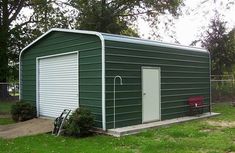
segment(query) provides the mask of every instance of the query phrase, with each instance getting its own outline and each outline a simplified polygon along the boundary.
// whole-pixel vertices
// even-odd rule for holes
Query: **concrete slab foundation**
[[[183,122],[195,120],[205,118],[211,117],[219,115],[219,113],[215,113],[214,112],[210,113],[205,113],[198,116],[190,116],[178,118],[172,119],[161,121],[148,123],[142,124],[131,126],[124,127],[120,128],[110,129],[107,131],[107,134],[110,135],[117,137],[128,135],[135,134],[148,129],[155,128],[172,124],[181,123]]]

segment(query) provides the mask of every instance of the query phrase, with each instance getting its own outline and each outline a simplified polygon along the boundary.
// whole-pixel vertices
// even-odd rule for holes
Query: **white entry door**
[[[37,81],[38,88],[37,95],[37,107],[38,115],[41,116],[54,117],[58,117],[64,109],[68,109],[75,110],[79,106],[78,103],[78,52],[74,53],[58,55],[54,55],[47,57],[40,57],[38,60]]]
[[[142,95],[143,93],[142,100],[142,122],[148,122],[160,120],[160,68],[150,67],[144,67],[142,70]]]

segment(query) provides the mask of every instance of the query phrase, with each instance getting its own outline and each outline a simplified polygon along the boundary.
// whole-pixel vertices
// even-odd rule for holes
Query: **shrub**
[[[65,126],[65,134],[73,136],[86,136],[90,134],[91,133],[90,131],[94,123],[94,119],[90,111],[84,108],[77,108],[72,114],[69,118]]]
[[[12,119],[17,122],[20,121],[25,121],[33,118],[36,117],[36,108],[29,103],[21,101],[19,102],[15,103],[17,104],[12,105],[11,111]]]

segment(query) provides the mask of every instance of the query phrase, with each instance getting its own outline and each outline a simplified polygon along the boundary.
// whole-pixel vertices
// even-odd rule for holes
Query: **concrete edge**
[[[188,121],[192,121],[200,119],[208,118],[213,117],[220,115],[220,113],[216,113],[213,112],[205,114],[199,116],[187,117],[189,116],[185,117],[179,118],[167,120],[157,122],[153,122],[158,124],[154,125],[151,125],[151,123],[137,125],[131,126],[120,128],[114,129],[110,129],[105,132],[105,134],[116,137],[118,137],[130,135],[136,134],[144,131],[149,129],[153,129],[156,128],[170,125],[174,124],[178,124],[183,123]],[[142,125],[146,125],[145,127]],[[133,129],[130,128],[134,127],[133,128]],[[139,125],[139,129],[138,127]],[[129,127],[129,131],[128,129]],[[126,129],[128,130],[125,130]]]

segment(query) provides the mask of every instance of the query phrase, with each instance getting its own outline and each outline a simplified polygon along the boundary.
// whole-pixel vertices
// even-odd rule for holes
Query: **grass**
[[[0,118],[0,125],[5,125],[14,123],[14,121],[10,118],[6,117],[8,118]]]
[[[140,152],[157,153],[155,152],[170,153],[174,152],[177,153],[229,153],[235,152],[235,108],[230,106],[227,104],[219,104],[214,107],[213,111],[223,113],[217,117],[184,123],[147,131],[134,135],[118,138],[102,135],[97,135],[85,138],[59,137],[52,136],[49,134],[44,134],[33,136],[24,137],[8,140],[0,139],[0,153],[52,153],[82,152],[85,153],[96,152],[101,153],[105,152],[122,153],[136,153]],[[224,123],[221,126],[220,123]]]
[[[15,102],[4,102],[6,101],[2,102],[0,100],[0,114],[9,114],[10,113],[11,107],[14,103]]]
[[[0,125],[4,125],[14,123],[14,121],[10,118],[10,114],[11,106],[15,103],[13,102],[0,102]],[[3,116],[5,117],[2,117]]]

